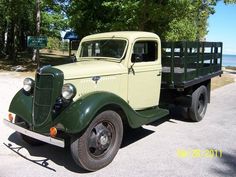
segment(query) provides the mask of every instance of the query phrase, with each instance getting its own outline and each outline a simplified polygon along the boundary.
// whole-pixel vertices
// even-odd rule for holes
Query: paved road
[[[198,123],[192,123],[181,120],[170,119],[162,123],[158,122],[130,132],[126,137],[121,148],[113,162],[107,167],[96,172],[91,173],[87,173],[76,167],[70,155],[69,150],[47,145],[39,147],[31,147],[23,142],[20,138],[18,134],[4,126],[0,120],[0,177],[14,177],[18,176],[27,177],[38,177],[53,176],[57,177],[88,176],[106,176],[108,177],[117,176],[121,177],[126,176],[141,176],[146,177],[161,176],[168,177],[173,176],[186,177],[193,176],[197,177],[214,176],[236,176],[236,83],[234,83],[213,91],[211,98],[212,102],[209,106],[205,117],[203,121]],[[17,73],[0,73],[0,115],[1,119],[7,116],[7,109],[11,99],[17,89],[21,88],[22,79]],[[219,153],[216,155],[223,157],[210,157],[207,149],[215,149]]]

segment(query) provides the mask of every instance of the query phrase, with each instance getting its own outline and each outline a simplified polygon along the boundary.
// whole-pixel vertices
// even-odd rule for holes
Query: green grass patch
[[[37,64],[36,61],[32,61],[32,58],[33,54],[31,53],[26,52],[22,52],[17,55],[17,60],[14,62],[11,60],[5,57],[1,57],[0,60],[0,70],[11,71],[16,69],[13,69],[17,66],[20,66],[26,69],[23,71],[33,71],[37,68]],[[42,50],[44,51],[40,52],[40,64],[41,66],[46,65],[52,65],[52,66],[65,64],[67,63],[71,63],[71,60],[67,52],[65,53],[58,51],[54,51]]]
[[[236,66],[227,66],[224,68],[232,70],[236,70]]]

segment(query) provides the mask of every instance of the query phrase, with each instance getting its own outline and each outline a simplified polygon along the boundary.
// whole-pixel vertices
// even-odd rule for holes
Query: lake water
[[[225,66],[236,66],[236,55],[223,55],[222,65]]]

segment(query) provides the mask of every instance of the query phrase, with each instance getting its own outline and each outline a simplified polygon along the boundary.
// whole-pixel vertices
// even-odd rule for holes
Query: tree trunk
[[[141,18],[139,22],[139,30],[141,31],[145,31],[145,27],[146,23],[147,22],[149,17],[148,18],[147,11],[147,2],[148,4],[147,0],[142,0],[144,1],[140,1],[142,2],[141,13]]]
[[[0,40],[1,38],[0,45],[0,52],[1,50],[0,56],[3,55],[4,51],[3,53],[5,42],[5,27],[3,27],[2,31],[1,29]]]
[[[8,26],[7,38],[6,53],[8,55],[8,59],[13,60],[11,61],[16,62],[15,47],[15,23],[12,21],[11,21]]]
[[[19,50],[21,51],[25,51],[27,48],[26,41],[26,37],[24,31],[23,30],[25,29],[21,29],[19,39],[19,45],[20,49]]]
[[[40,13],[40,0],[36,0],[36,36],[40,36],[40,22],[41,18]],[[32,60],[35,61],[36,59],[37,63],[37,67],[40,67],[40,62],[39,53],[39,49],[35,49],[34,52]]]

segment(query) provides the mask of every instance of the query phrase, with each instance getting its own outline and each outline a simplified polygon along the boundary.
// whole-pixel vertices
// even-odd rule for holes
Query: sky
[[[223,42],[223,54],[235,54],[236,56],[236,4],[230,5],[226,5],[222,2],[219,2],[215,8],[215,14],[211,15],[208,21],[209,26],[208,28],[208,32],[209,30],[207,37],[206,36],[207,41],[219,42]]]

